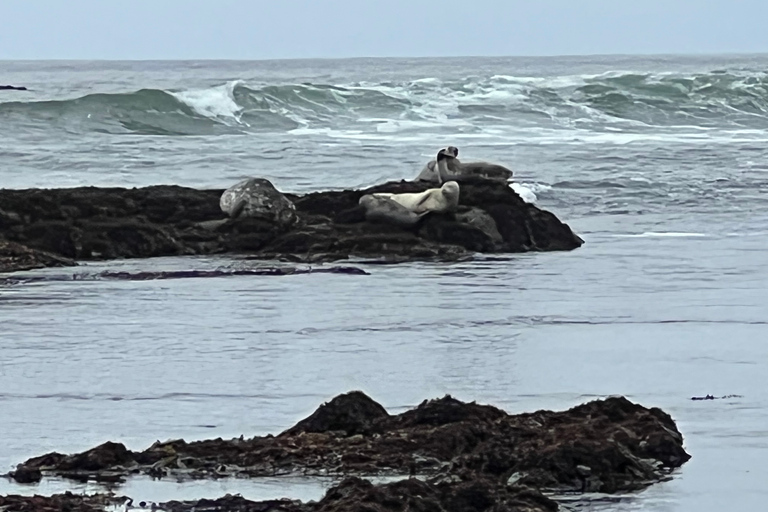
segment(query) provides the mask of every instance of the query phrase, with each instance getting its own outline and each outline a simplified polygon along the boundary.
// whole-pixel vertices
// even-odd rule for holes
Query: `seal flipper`
[[[230,218],[234,219],[239,217],[245,208],[247,202],[245,198],[241,198],[238,202],[234,204],[230,213]]]

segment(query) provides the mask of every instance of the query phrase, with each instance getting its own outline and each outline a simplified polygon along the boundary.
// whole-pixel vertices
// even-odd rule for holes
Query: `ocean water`
[[[768,499],[768,398],[765,393],[768,358],[768,56],[402,59],[226,62],[0,62],[0,83],[27,86],[29,91],[0,91],[0,188],[170,184],[223,188],[246,176],[269,177],[281,191],[298,192],[362,186],[393,179],[413,178],[441,146],[458,145],[461,158],[491,160],[514,169],[516,190],[571,225],[587,242],[574,252],[513,255],[465,263],[364,266],[370,276],[312,274],[286,277],[231,277],[140,282],[71,279],[103,270],[201,269],[257,265],[230,258],[168,258],[91,263],[77,269],[50,269],[23,274],[47,279],[0,285],[0,472],[44,451],[79,451],[111,439],[141,450],[157,439],[230,437],[280,432],[336,394],[360,388],[394,412],[446,393],[520,412],[543,408],[563,409],[594,398],[618,393],[645,405],[662,407],[677,420],[693,458],[667,482],[621,497],[591,496],[567,507],[598,511],[760,511]],[[216,496],[235,491],[253,498],[318,497],[330,482],[296,479],[284,482],[242,480],[187,484],[134,481],[119,490],[140,499]],[[0,492],[50,492],[67,488],[93,490],[58,481],[22,487],[0,480]],[[712,401],[690,401],[705,394],[733,397]]]

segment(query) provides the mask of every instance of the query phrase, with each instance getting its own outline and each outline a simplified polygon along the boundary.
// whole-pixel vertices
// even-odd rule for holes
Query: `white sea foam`
[[[538,199],[537,192],[540,193],[551,189],[551,186],[537,183],[525,183],[511,182],[510,187],[527,203],[536,203]]]
[[[239,123],[242,109],[235,101],[233,93],[235,87],[242,82],[238,81],[232,81],[222,85],[204,89],[199,89],[175,92],[170,93],[176,98],[186,104],[198,113],[203,116],[218,120],[227,119],[231,119]]]

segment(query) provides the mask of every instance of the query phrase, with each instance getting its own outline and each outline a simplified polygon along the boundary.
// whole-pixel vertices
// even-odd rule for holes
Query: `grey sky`
[[[747,53],[768,52],[768,1],[760,0],[282,0],[3,0],[0,4],[0,59],[255,59],[376,56],[535,55],[697,53]]]

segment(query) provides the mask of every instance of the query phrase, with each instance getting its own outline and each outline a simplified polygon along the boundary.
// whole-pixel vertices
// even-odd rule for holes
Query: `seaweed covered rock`
[[[340,431],[349,436],[369,432],[375,421],[390,417],[388,413],[382,406],[360,391],[353,391],[334,398],[329,402],[320,406],[313,414],[280,435],[286,436],[295,435],[302,432],[309,433],[314,433],[334,431]]]
[[[543,490],[613,492],[636,489],[666,478],[691,457],[683,449],[683,438],[670,416],[656,408],[649,409],[623,398],[600,399],[562,412],[542,411],[514,416],[492,406],[463,402],[450,397],[426,401],[414,409],[390,416],[381,406],[359,391],[338,396],[290,429],[277,436],[187,442],[180,440],[158,443],[143,452],[131,452],[117,444],[104,445],[75,456],[53,454],[29,460],[18,469],[39,470],[45,474],[76,478],[142,473],[158,477],[172,475],[199,478],[227,476],[253,477],[286,474],[427,475],[444,482],[487,480],[502,485],[521,485]]]
[[[75,494],[68,492],[50,496],[22,496],[16,495],[0,496],[0,510],[6,512],[104,512],[108,507],[118,505],[125,502],[126,498],[119,498],[109,495],[101,494],[89,495]]]
[[[416,479],[408,479],[384,485],[375,485],[366,480],[358,478],[347,478],[334,488],[330,489],[316,507],[316,512],[357,512],[363,510],[373,512],[387,512],[393,510],[429,511],[440,512],[491,512],[555,512],[558,508],[556,503],[537,492],[524,488],[501,485],[491,480],[479,478],[463,482],[453,482],[445,484],[434,484]]]
[[[584,242],[552,214],[524,201],[505,183],[486,180],[462,182],[457,211],[421,213],[401,225],[384,224],[359,204],[361,197],[378,193],[402,194],[425,192],[431,185],[421,182],[392,182],[361,190],[315,192],[301,196],[280,193],[266,180],[255,178],[241,183],[227,192],[220,190],[199,190],[175,186],[156,186],[130,189],[85,187],[66,189],[0,190],[0,238],[70,260],[84,260],[224,253],[245,253],[255,258],[308,262],[337,260],[357,257],[398,261],[432,260],[453,261],[471,258],[474,253],[501,253],[576,249]]]

